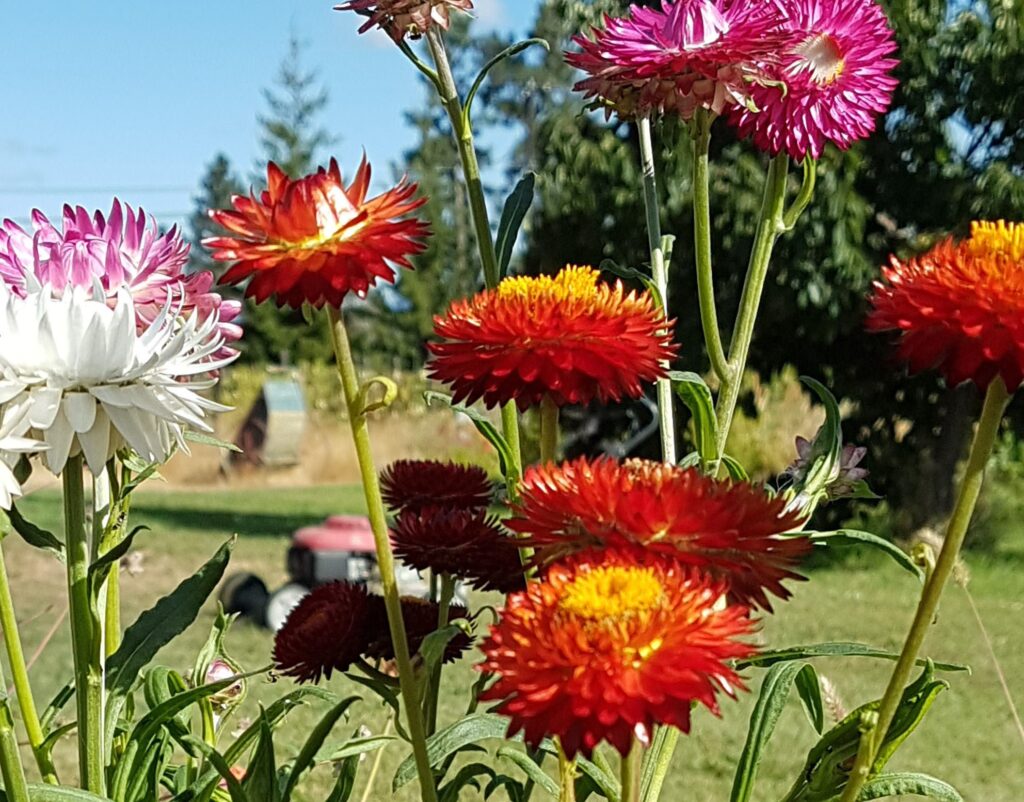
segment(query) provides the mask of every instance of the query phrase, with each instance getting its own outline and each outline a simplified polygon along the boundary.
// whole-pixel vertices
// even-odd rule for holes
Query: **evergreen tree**
[[[208,250],[202,246],[202,240],[208,237],[221,235],[223,231],[208,215],[209,209],[228,208],[232,197],[245,191],[243,184],[235,174],[228,158],[224,153],[218,153],[208,165],[200,182],[200,192],[193,200],[193,211],[189,218],[190,262],[190,270],[194,272],[205,270],[211,271],[219,277],[226,269],[225,263],[213,260]],[[224,287],[223,291],[230,294],[230,288]]]

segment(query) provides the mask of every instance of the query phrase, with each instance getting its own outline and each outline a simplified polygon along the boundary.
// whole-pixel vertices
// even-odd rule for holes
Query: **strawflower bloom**
[[[923,255],[904,260],[892,257],[889,267],[883,268],[883,280],[875,283],[871,299],[873,307],[866,326],[871,331],[899,331],[899,355],[915,373],[936,367],[953,386],[970,380],[983,390],[999,375],[1012,393],[1024,380],[1024,223],[973,222],[971,237],[958,243],[947,239]]]
[[[605,27],[593,29],[590,37],[579,35],[572,40],[581,50],[567,54],[566,62],[588,74],[573,88],[605,105],[608,114],[615,111],[625,118],[672,112],[688,120],[699,107],[718,114],[731,107],[745,104],[751,90],[764,76],[763,64],[772,62],[782,41],[780,8],[773,2],[750,3],[745,0],[666,0],[661,9],[632,6],[624,18],[605,17]]]
[[[418,186],[403,179],[395,188],[367,199],[372,170],[364,157],[351,184],[344,186],[337,161],[332,159],[328,168],[296,180],[290,180],[274,162],[267,164],[267,188],[259,196],[237,196],[232,199],[233,210],[210,210],[211,218],[229,231],[229,235],[203,240],[216,260],[235,262],[220,279],[227,284],[246,283],[245,294],[259,303],[274,295],[279,305],[320,307],[326,304],[338,308],[349,291],[362,297],[380,280],[395,282],[394,265],[410,268],[409,256],[422,252],[429,227],[418,219],[397,219],[423,205],[425,198],[413,199]]]
[[[482,648],[485,658],[479,669],[499,677],[481,698],[502,701],[496,711],[511,718],[509,736],[523,731],[527,743],[535,747],[546,737],[557,736],[570,758],[580,752],[588,757],[602,740],[626,755],[635,737],[648,744],[655,725],[668,725],[689,732],[692,704],[701,703],[717,715],[719,691],[733,697],[744,686],[728,661],[752,655],[755,648],[739,640],[755,628],[745,607],[716,605],[726,586],[672,560],[660,559],[651,554],[604,552],[581,555],[551,567],[542,580],[528,584],[525,591],[511,596]]]
[[[889,57],[898,48],[883,9],[873,0],[782,0],[786,13],[786,26],[791,38],[780,64],[767,68],[775,81],[751,86],[752,106],[736,106],[730,117],[742,136],[750,136],[757,147],[774,155],[784,151],[797,160],[820,157],[827,141],[845,150],[854,142],[867,137],[875,130],[876,118],[888,109],[897,81],[891,74],[899,61]]]
[[[148,328],[162,313],[168,302],[183,316],[197,315],[201,323],[216,314],[218,322],[214,333],[226,344],[239,339],[243,330],[234,322],[242,310],[239,302],[223,300],[213,289],[214,275],[208,271],[185,274],[190,249],[176,226],[161,235],[155,220],[115,199],[107,217],[97,210],[92,216],[82,207],[65,206],[59,229],[40,211],[33,211],[31,234],[9,219],[0,224],[0,279],[22,298],[36,284],[49,288],[58,297],[69,291],[79,290],[94,298],[104,298],[110,306],[115,306],[120,290],[127,289],[133,299],[139,331]],[[213,357],[221,359],[236,353],[225,344]]]
[[[391,539],[395,553],[404,563],[420,571],[430,570],[436,574],[447,574],[465,581],[479,589],[506,592],[521,589],[525,580],[517,542],[485,509],[470,510],[426,507],[402,511],[397,517],[391,531]]]
[[[427,507],[442,507],[450,509],[470,509],[485,508],[491,504],[494,488],[485,471],[477,466],[430,460],[400,460],[390,464],[381,474],[380,481],[383,499],[388,506],[396,510],[417,510]]]
[[[0,418],[0,509],[10,510],[15,499],[24,495],[16,470],[17,466],[23,455],[29,455],[46,450],[46,443],[35,439],[12,434],[12,430],[18,421]]]
[[[663,362],[672,358],[677,350],[671,341],[671,321],[666,322],[649,292],[626,292],[620,280],[610,284],[599,281],[599,272],[591,267],[568,266],[554,276],[505,278],[496,288],[452,304],[445,316],[435,318],[435,331],[442,341],[428,345],[431,352],[430,377],[450,385],[455,401],[471,403],[482,398],[488,408],[514,400],[522,410],[539,403],[546,394],[558,405],[583,404],[595,399],[605,402],[642,395],[644,384],[666,376]]]
[[[423,36],[432,26],[439,26],[446,30],[450,27],[451,10],[456,9],[468,12],[473,9],[473,0],[351,0],[334,7],[337,11],[355,11],[368,16],[367,21],[359,28],[359,33],[364,33],[376,26],[386,31],[397,43],[407,35],[414,39]]]
[[[426,637],[438,630],[439,605],[431,601],[413,597],[403,597],[401,601],[403,621],[410,653],[416,656]],[[368,616],[371,638],[364,652],[368,658],[386,661],[394,660],[395,656],[383,598],[377,595],[370,598],[371,606]],[[471,638],[464,632],[460,632],[447,643],[442,661],[448,664],[459,659],[472,644]],[[449,622],[468,618],[468,610],[461,605],[453,604],[448,609]]]
[[[370,642],[371,599],[362,585],[349,582],[334,582],[317,587],[294,608],[275,637],[274,662],[277,671],[300,682],[319,682],[322,676],[329,679],[334,671],[344,672],[364,654]]]
[[[184,319],[169,304],[145,330],[138,332],[136,306],[127,288],[120,289],[112,305],[75,288],[58,298],[33,280],[22,298],[5,285],[0,285],[0,429],[20,437],[31,437],[45,442],[44,460],[52,473],[61,474],[70,455],[83,454],[90,470],[97,476],[117,450],[127,445],[146,461],[164,463],[176,447],[186,448],[183,431],[188,427],[211,432],[206,413],[228,409],[199,394],[217,382],[211,373],[231,362],[234,356],[214,359],[224,343],[217,333],[219,319],[214,311],[201,324],[195,314]]]
[[[527,470],[509,528],[527,536],[545,563],[591,548],[644,548],[706,571],[728,582],[730,596],[743,603],[771,610],[766,591],[784,600],[791,595],[781,581],[802,578],[793,570],[810,547],[805,537],[779,536],[795,529],[803,522],[800,513],[786,510],[785,499],[770,497],[762,488],[749,484],[715,480],[694,469],[634,458],[621,463],[609,458],[581,458],[559,465],[536,466]]]

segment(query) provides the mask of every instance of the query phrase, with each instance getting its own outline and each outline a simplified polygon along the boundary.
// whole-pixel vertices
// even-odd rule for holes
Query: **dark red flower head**
[[[380,280],[394,282],[394,265],[410,268],[409,256],[422,252],[429,227],[418,219],[398,219],[426,203],[424,198],[413,199],[418,186],[402,180],[396,187],[368,200],[371,170],[364,156],[352,184],[344,186],[337,162],[332,159],[328,168],[296,180],[289,179],[274,162],[267,165],[268,187],[258,198],[237,196],[232,199],[233,210],[210,210],[210,217],[229,231],[231,235],[204,240],[216,260],[236,263],[221,278],[223,284],[247,283],[245,293],[259,303],[274,295],[279,305],[339,306],[350,291],[362,296]]]
[[[524,477],[520,498],[508,527],[528,537],[545,563],[585,549],[642,547],[709,572],[728,583],[730,595],[740,602],[771,610],[766,591],[786,600],[790,594],[781,581],[802,578],[793,570],[811,546],[804,536],[779,537],[802,524],[800,511],[787,511],[784,498],[772,498],[759,486],[712,479],[695,470],[635,458],[621,463],[609,458],[579,459],[557,466],[549,465],[530,468]]]
[[[604,551],[586,553],[552,566],[542,580],[529,583],[523,592],[512,595],[482,647],[485,658],[479,669],[499,677],[481,698],[502,701],[496,711],[511,718],[509,736],[522,731],[528,744],[536,747],[546,737],[557,736],[569,757],[581,752],[588,756],[601,741],[607,741],[625,756],[636,736],[645,743],[656,725],[674,726],[688,733],[692,705],[699,702],[718,714],[717,693],[733,696],[744,686],[728,661],[752,655],[755,648],[738,640],[755,628],[745,607],[718,605],[726,586],[676,562],[635,548],[629,552]]]
[[[436,508],[408,509],[399,514],[391,531],[391,538],[396,555],[406,564],[421,571],[430,570],[437,574],[448,574],[468,582],[478,589],[505,592],[521,589],[524,583],[523,567],[519,554],[519,543],[482,509],[472,510]]]
[[[599,282],[599,272],[593,268],[569,266],[554,276],[505,278],[496,288],[452,304],[446,315],[435,319],[435,331],[442,341],[428,346],[433,356],[430,366],[431,378],[447,383],[453,391],[454,401],[471,403],[482,398],[488,408],[515,400],[521,410],[538,404],[545,395],[559,405],[584,404],[596,398],[604,402],[643,395],[644,384],[666,376],[665,365],[677,352],[671,341],[671,322],[667,322],[649,293],[626,292],[621,282],[610,284]]]
[[[420,649],[426,637],[438,630],[439,605],[431,601],[413,597],[403,597],[401,601],[403,618],[410,654],[415,655]],[[372,596],[370,616],[371,639],[364,654],[369,658],[387,661],[396,659],[383,598]],[[472,645],[472,639],[465,633],[458,633],[446,646],[443,662],[448,663],[458,660]],[[460,605],[454,604],[449,607],[449,621],[468,618],[468,610]]]
[[[869,331],[899,331],[899,355],[915,373],[936,367],[953,386],[970,380],[983,390],[999,375],[1012,393],[1024,380],[1024,224],[999,222],[973,222],[971,237],[959,243],[944,241],[925,254],[905,261],[892,257],[890,266],[883,269],[883,280],[875,283],[871,301],[874,308],[866,324]]]
[[[369,643],[370,631],[368,625],[371,613],[371,602],[364,587],[350,582],[335,582],[317,587],[294,608],[275,637],[274,661],[277,671],[300,682],[318,682],[322,676],[329,679],[334,671],[344,671],[361,656]]]
[[[441,507],[453,509],[467,509],[486,508],[491,504],[494,488],[485,471],[477,466],[430,460],[400,460],[392,463],[382,472],[380,482],[384,501],[391,508],[397,510],[416,510],[426,507]]]

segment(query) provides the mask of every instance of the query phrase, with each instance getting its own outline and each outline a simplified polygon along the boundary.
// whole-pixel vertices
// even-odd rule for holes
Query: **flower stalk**
[[[693,175],[694,241],[700,314],[705,343],[714,373],[723,384],[731,378],[731,367],[724,350],[718,320],[714,290],[711,238],[709,168],[710,129],[713,118],[707,110],[698,108],[693,119],[691,131],[693,143]]]
[[[78,725],[78,744],[81,785],[87,791],[99,795],[104,794],[104,765],[102,727],[103,692],[97,626],[89,584],[90,546],[86,528],[83,466],[83,457],[79,455],[69,458],[62,474],[66,554]]]
[[[541,402],[539,409],[540,427],[540,464],[553,463],[557,457],[560,436],[559,427],[559,407],[550,396],[545,395]]]
[[[788,155],[780,154],[771,160],[767,174],[760,216],[732,337],[726,371],[718,376],[722,382],[716,406],[718,429],[716,452],[719,466],[724,453],[739,395],[759,308],[775,242],[785,230],[784,215],[789,162]],[[718,465],[713,465],[713,473],[717,471]]]
[[[568,758],[559,740],[555,737],[554,742],[557,751],[559,775],[559,802],[576,802],[575,789],[575,782],[577,771],[576,760]]]
[[[371,528],[374,536],[382,590],[399,675],[399,679],[423,802],[437,802],[437,792],[426,749],[426,736],[417,683],[412,664],[402,616],[401,601],[396,579],[393,554],[389,538],[385,512],[371,449],[366,413],[362,406],[359,380],[341,310],[330,306],[328,312],[332,339],[355,448],[358,460]]]
[[[9,699],[6,692],[6,681],[0,666],[0,773],[3,777],[5,794],[8,802],[30,802],[30,798],[20,754],[14,724],[14,719]]]
[[[442,34],[435,25],[427,31],[426,38],[436,69],[439,96],[448,116],[457,144],[486,287],[493,290],[501,280],[500,269],[493,239],[470,118],[460,99]],[[502,433],[511,451],[513,464],[507,466],[508,474],[506,478],[510,495],[514,495],[522,474],[521,448],[518,413],[513,403],[502,405],[501,411]]]
[[[0,548],[0,625],[8,658],[17,699],[31,749],[41,776],[45,783],[54,785],[58,784],[57,774],[48,750],[43,745],[45,738],[36,706],[27,668],[2,548]]]
[[[641,789],[641,799],[653,801],[658,800],[680,736],[680,732],[677,728],[670,726],[662,726],[657,729],[652,744],[645,757]]]
[[[444,660],[440,659],[431,673],[429,686],[424,706],[425,710],[425,723],[427,736],[432,735],[436,730],[440,687]],[[443,630],[449,623],[449,614],[455,591],[455,579],[450,573],[442,573],[440,577],[440,590],[438,604],[438,619],[437,630]]]
[[[644,116],[638,122],[639,140],[643,181],[645,209],[653,281],[660,297],[660,302],[666,321],[670,318],[668,268],[665,256],[660,219],[660,209],[657,190],[657,178],[650,116]],[[662,453],[663,461],[674,464],[678,461],[677,455],[672,387],[669,378],[663,378],[657,382],[657,392]]]
[[[622,756],[620,768],[621,774],[621,802],[641,802],[641,770],[644,753],[644,747],[634,736],[632,747],[627,755]]]
[[[852,771],[840,802],[854,802],[872,773],[874,762],[897,711],[903,691],[908,682],[938,607],[944,588],[952,575],[981,491],[985,470],[995,445],[1003,415],[1011,397],[1001,377],[996,377],[988,386],[982,412],[972,445],[957,501],[935,566],[925,584],[914,618],[878,711],[877,723],[865,734]]]

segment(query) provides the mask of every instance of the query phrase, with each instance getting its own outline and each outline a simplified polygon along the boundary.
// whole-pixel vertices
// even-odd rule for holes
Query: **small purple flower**
[[[827,485],[825,489],[827,500],[835,500],[854,496],[859,490],[858,485],[866,480],[870,473],[866,468],[858,467],[867,454],[867,448],[846,443],[841,452],[838,468],[833,479]],[[798,483],[810,466],[810,462],[813,452],[813,442],[797,435],[795,444],[798,456],[797,460],[784,472],[783,476],[791,478]]]
[[[57,298],[77,287],[91,292],[93,297],[102,294],[113,307],[119,289],[127,288],[133,297],[139,330],[147,329],[168,304],[181,316],[197,315],[200,323],[218,312],[220,321],[215,331],[228,343],[239,339],[243,331],[235,322],[241,311],[241,303],[225,300],[213,290],[214,276],[208,271],[185,275],[189,249],[176,225],[161,235],[154,219],[115,199],[108,217],[97,211],[92,216],[82,207],[64,206],[60,230],[38,209],[31,212],[32,230],[28,232],[8,218],[0,224],[0,279],[21,296],[33,284],[48,286]],[[226,345],[212,358],[220,359],[235,355],[235,351]]]

